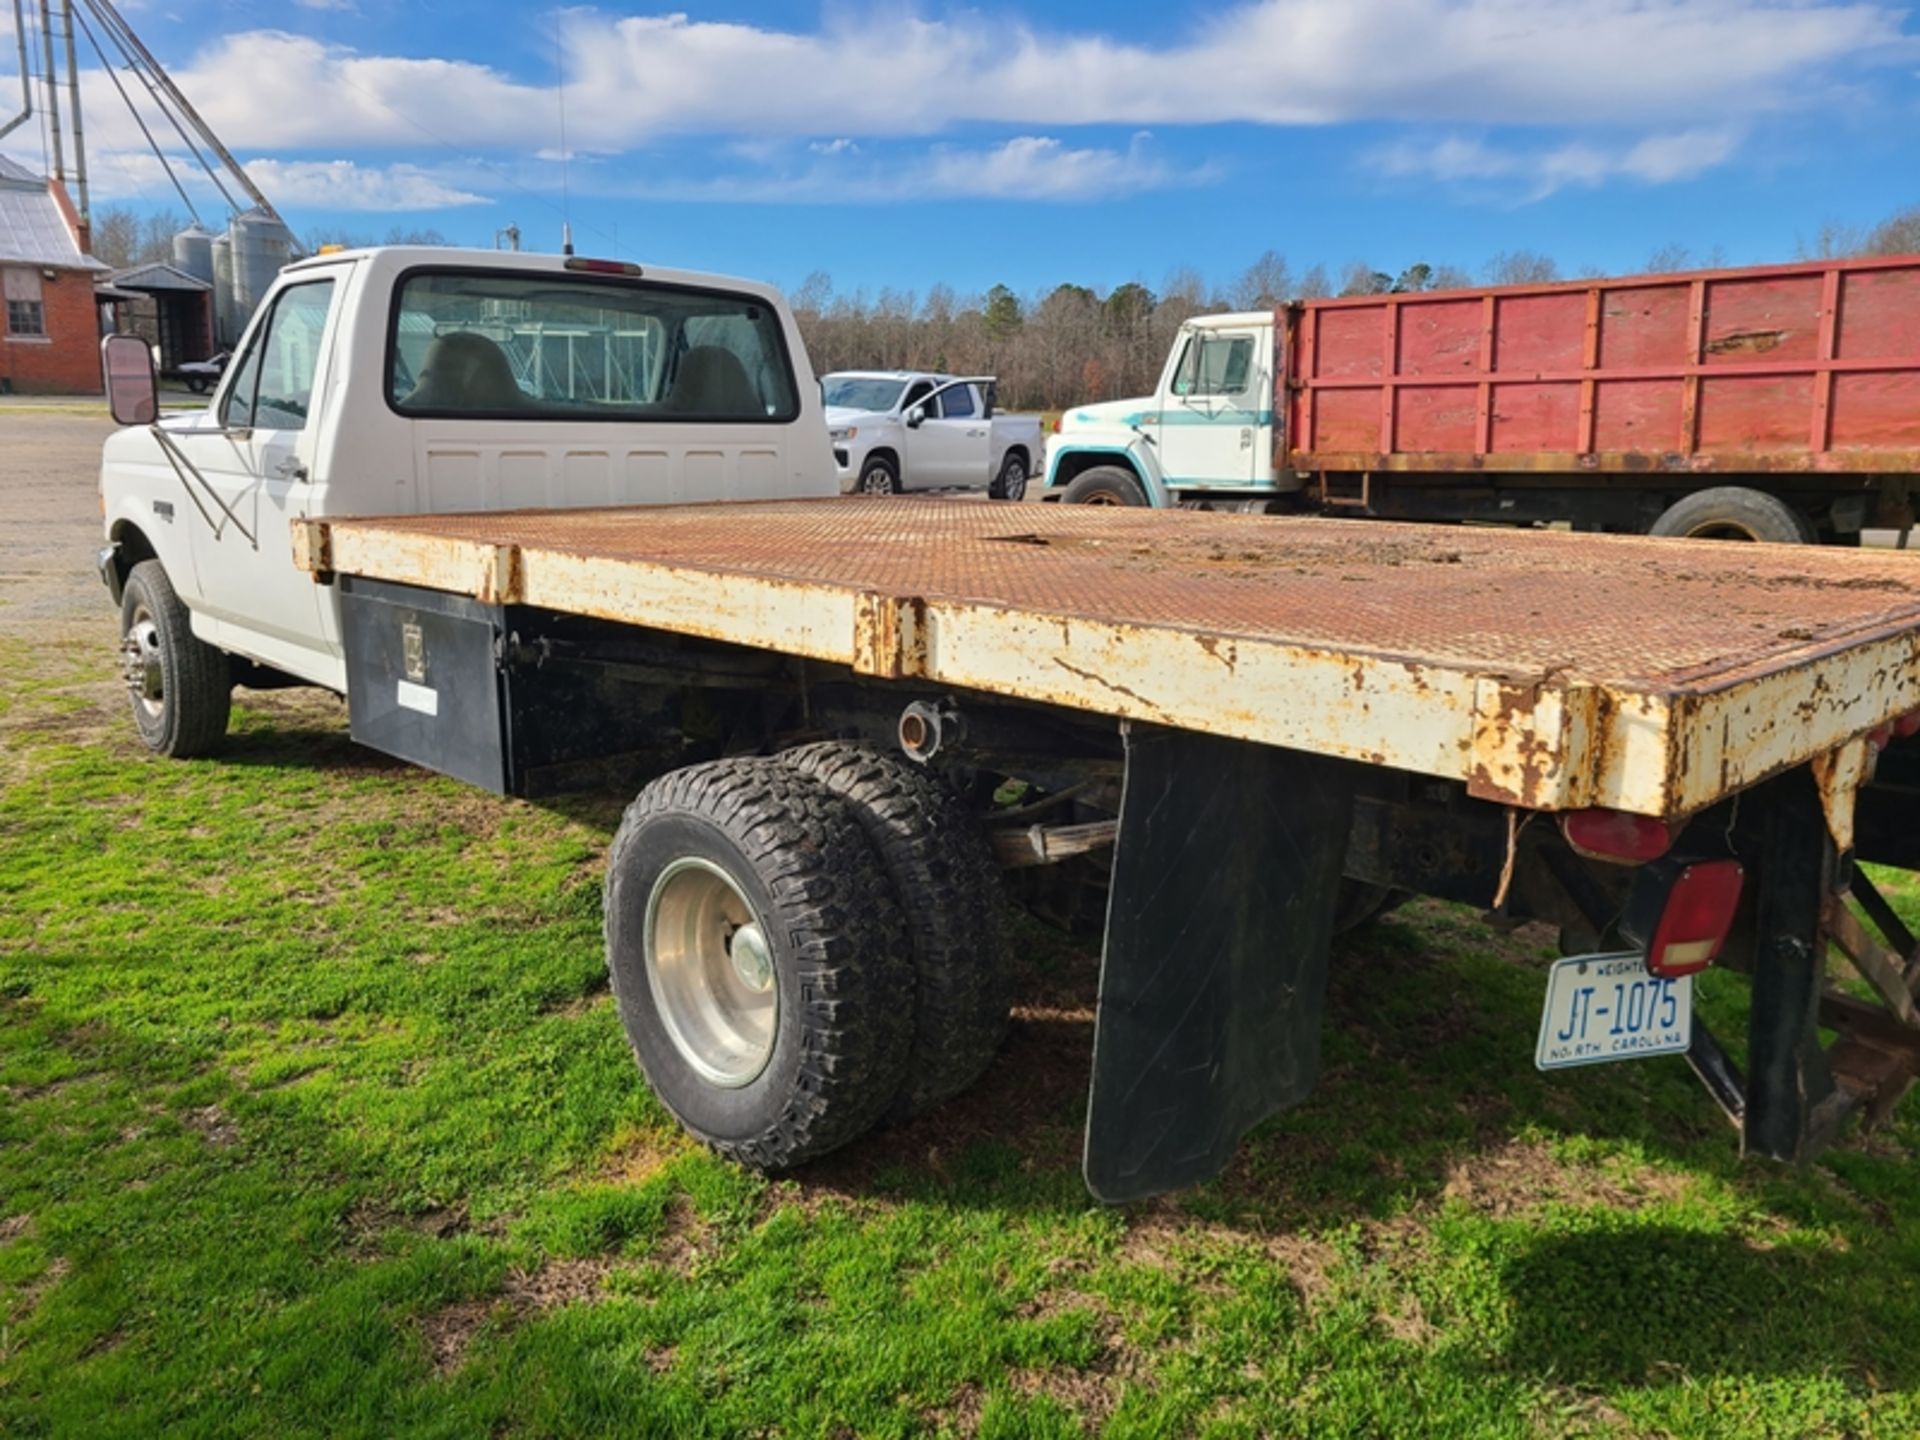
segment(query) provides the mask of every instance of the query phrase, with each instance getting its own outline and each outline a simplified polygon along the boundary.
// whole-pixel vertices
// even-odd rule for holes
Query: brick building
[[[7,158],[0,156],[0,290],[5,308],[0,314],[0,392],[59,394],[101,394],[100,348],[101,326],[94,281],[110,268],[90,256],[86,231],[60,182],[40,178]]]

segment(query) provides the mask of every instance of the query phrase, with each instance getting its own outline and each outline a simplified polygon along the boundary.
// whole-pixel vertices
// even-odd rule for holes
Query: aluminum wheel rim
[[[1010,460],[1005,467],[1005,476],[1003,484],[1003,492],[1008,499],[1022,499],[1027,476],[1023,465],[1016,460]]]
[[[779,1014],[778,990],[766,931],[744,894],[722,868],[700,857],[683,857],[663,868],[648,898],[645,928],[645,964],[650,991],[664,1026],[681,1057],[709,1083],[730,1089],[748,1085],[765,1069],[774,1048]]]
[[[159,631],[149,611],[144,605],[137,608],[121,645],[123,677],[135,707],[150,718],[158,719],[164,711],[164,678]]]
[[[1118,498],[1108,493],[1097,491],[1085,497],[1082,503],[1101,506],[1117,506],[1122,503]]]
[[[883,467],[876,465],[868,469],[863,476],[862,487],[864,492],[872,494],[888,494],[892,492],[893,486],[891,477]]]

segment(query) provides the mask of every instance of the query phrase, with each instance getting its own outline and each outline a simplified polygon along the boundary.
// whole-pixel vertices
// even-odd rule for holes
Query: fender
[[[1144,436],[1137,436],[1128,443],[1090,441],[1048,445],[1046,491],[1064,489],[1064,483],[1057,478],[1062,462],[1073,456],[1099,456],[1101,463],[1121,463],[1132,470],[1140,480],[1153,508],[1171,508],[1173,504],[1165,475],[1153,446]]]

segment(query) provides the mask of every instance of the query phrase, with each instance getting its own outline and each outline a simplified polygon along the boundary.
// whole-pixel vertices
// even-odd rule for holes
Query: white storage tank
[[[176,268],[210,285],[214,280],[212,252],[214,237],[196,224],[175,234],[172,240],[173,263]]]
[[[291,231],[284,223],[255,208],[235,216],[230,225],[235,302],[238,322],[243,327],[268,291],[282,268],[294,258],[295,241]]]

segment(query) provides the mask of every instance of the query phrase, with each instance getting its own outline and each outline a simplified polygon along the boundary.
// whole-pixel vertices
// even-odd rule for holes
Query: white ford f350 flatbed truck
[[[158,421],[145,349],[105,342],[119,431],[105,449],[103,576],[119,604],[132,715],[149,746],[175,756],[217,749],[234,685],[314,684],[345,692],[359,742],[508,794],[534,796],[629,768],[647,773],[607,858],[606,952],[623,1023],[652,1087],[694,1135],[747,1164],[786,1168],[957,1093],[991,1062],[1008,1010],[1000,889],[1009,880],[1038,908],[1101,894],[1105,931],[1084,1169],[1095,1195],[1120,1201],[1206,1180],[1259,1119],[1307,1098],[1316,1080],[1331,935],[1408,891],[1558,923],[1573,953],[1546,976],[1540,1031],[1513,1044],[1545,1068],[1683,1052],[1754,1153],[1804,1159],[1854,1115],[1878,1122],[1920,1069],[1920,952],[1858,865],[1920,868],[1920,573],[1907,555],[1573,535],[838,495],[805,350],[778,295],[747,283],[588,260],[405,249],[331,255],[284,271],[204,414]],[[1691,1013],[1692,976],[1713,964],[1749,973],[1754,993],[1743,1069]],[[1864,984],[1828,982],[1829,943],[1848,954]]]

